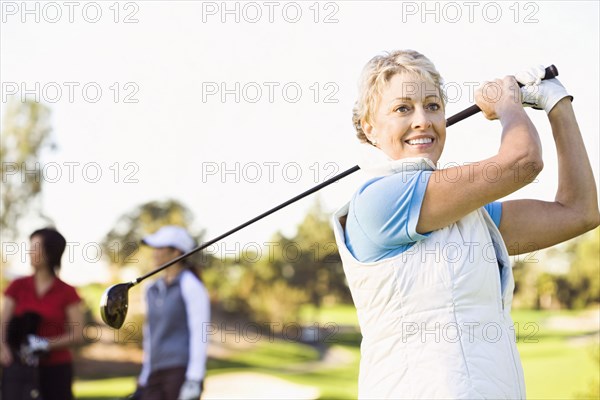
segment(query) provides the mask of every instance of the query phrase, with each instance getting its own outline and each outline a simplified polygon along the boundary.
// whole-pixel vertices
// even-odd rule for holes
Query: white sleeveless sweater
[[[452,225],[436,231],[400,255],[376,262],[364,263],[357,261],[346,247],[343,221],[348,212],[348,203],[333,216],[334,232],[357,313],[362,335],[359,381],[359,399],[439,399],[510,399],[525,398],[525,386],[521,364],[515,342],[515,334],[510,312],[514,287],[514,280],[506,248],[500,233],[483,207],[471,213]],[[503,266],[499,275],[498,264]]]

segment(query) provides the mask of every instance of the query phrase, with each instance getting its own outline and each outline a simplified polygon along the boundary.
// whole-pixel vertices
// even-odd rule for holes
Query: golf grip
[[[261,214],[232,229],[217,237],[166,263],[154,270],[130,282],[131,287],[136,285],[145,279],[188,257],[193,254],[210,246],[215,243],[253,223],[258,221],[275,212],[309,195],[318,191],[327,186],[359,170],[361,168],[357,165],[349,169],[300,194]],[[481,111],[477,104],[472,106],[454,115],[446,120],[446,126],[448,127]],[[545,69],[546,73],[543,79],[550,79],[558,76],[558,70],[553,64]]]
[[[477,105],[473,105],[468,108],[450,117],[446,121],[446,126],[448,127],[452,125],[481,111],[481,109]],[[558,74],[558,69],[553,65],[548,66],[550,67],[545,68],[545,74],[543,79],[550,79],[555,78]],[[519,83],[519,87],[522,87],[523,85]]]

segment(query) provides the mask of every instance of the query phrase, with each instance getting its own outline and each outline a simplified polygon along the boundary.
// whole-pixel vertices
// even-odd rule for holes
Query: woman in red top
[[[82,342],[83,312],[80,299],[75,288],[60,280],[57,274],[61,264],[61,258],[66,246],[66,239],[58,232],[50,227],[32,232],[30,237],[31,247],[30,255],[33,275],[14,280],[5,291],[0,322],[3,330],[0,345],[0,362],[5,369],[3,374],[2,397],[8,399],[22,399],[23,388],[14,377],[9,379],[11,368],[15,371],[18,366],[22,369],[23,364],[38,365],[35,373],[42,400],[67,400],[73,398],[71,386],[73,376],[72,357],[69,347]],[[39,321],[33,335],[29,335],[24,338],[24,346],[18,354],[15,348],[11,349],[7,343],[9,320],[32,316]],[[27,360],[23,361],[24,355],[30,356]]]

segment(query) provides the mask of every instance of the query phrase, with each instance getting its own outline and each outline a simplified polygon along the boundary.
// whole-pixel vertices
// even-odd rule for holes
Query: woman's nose
[[[423,107],[416,107],[413,115],[412,128],[422,130],[427,129],[431,127],[432,123],[427,113]]]

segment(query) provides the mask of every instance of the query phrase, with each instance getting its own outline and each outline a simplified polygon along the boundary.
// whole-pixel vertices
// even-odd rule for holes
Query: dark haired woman
[[[33,232],[30,237],[31,248],[29,252],[33,271],[32,275],[14,280],[5,291],[2,306],[2,339],[0,343],[0,362],[4,368],[2,387],[2,399],[24,399],[23,389],[18,380],[11,376],[11,371],[26,363],[30,366],[37,366],[36,377],[40,397],[44,400],[58,399],[65,400],[72,399],[72,380],[73,376],[72,355],[69,348],[82,342],[83,316],[80,297],[74,288],[61,280],[57,275],[61,265],[61,259],[66,246],[66,240],[59,232],[51,228],[45,228]],[[23,346],[17,348],[8,344],[8,322],[31,315],[38,316],[38,325],[34,333],[21,338]],[[26,395],[35,398],[35,394],[27,393]]]

